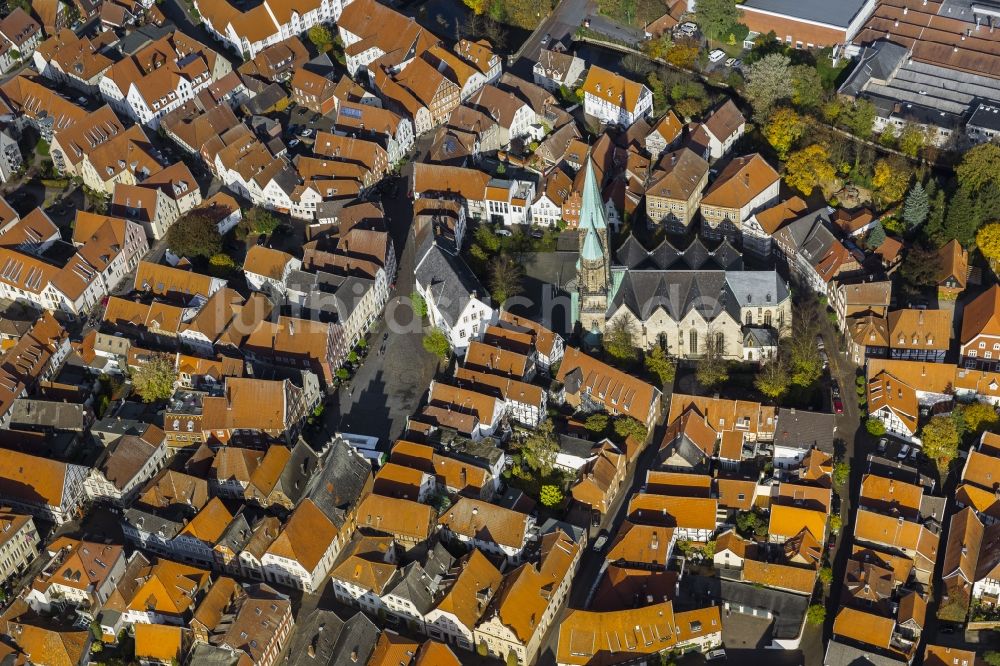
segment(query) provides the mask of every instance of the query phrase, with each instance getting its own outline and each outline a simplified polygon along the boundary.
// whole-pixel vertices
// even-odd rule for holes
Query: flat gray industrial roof
[[[754,9],[779,14],[798,19],[840,27],[847,28],[851,21],[861,10],[867,0],[747,0],[740,5],[743,9]]]

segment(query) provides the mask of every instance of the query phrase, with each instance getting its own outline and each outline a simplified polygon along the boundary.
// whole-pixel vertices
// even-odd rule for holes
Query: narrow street
[[[843,414],[837,415],[835,444],[839,458],[850,465],[850,476],[846,487],[834,487],[841,499],[840,512],[842,524],[836,547],[830,557],[833,580],[826,603],[827,614],[823,629],[823,641],[829,640],[836,612],[839,606],[840,586],[839,581],[843,581],[851,549],[851,543],[857,506],[855,499],[865,470],[867,454],[872,450],[871,438],[862,425],[858,397],[856,391],[856,367],[844,352],[843,337],[825,315],[819,319],[825,347],[830,360],[829,372],[832,380],[839,384],[844,407]]]

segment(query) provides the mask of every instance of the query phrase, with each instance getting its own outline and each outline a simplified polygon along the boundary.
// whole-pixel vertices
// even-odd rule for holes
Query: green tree
[[[730,0],[699,0],[697,10],[698,24],[707,36],[718,41],[724,40],[733,30],[735,25],[739,22],[740,14],[735,3]]]
[[[736,523],[737,531],[743,536],[749,538],[766,533],[767,529],[767,524],[757,512],[751,510],[738,513],[736,517]]]
[[[631,320],[626,317],[619,317],[611,322],[604,333],[602,341],[605,351],[612,357],[620,361],[633,362],[637,357],[638,353],[635,342],[636,332]]]
[[[792,384],[801,387],[807,387],[813,385],[823,373],[823,363],[815,342],[815,337],[820,332],[817,308],[808,306],[797,307],[792,320],[796,322],[789,340],[791,378]]]
[[[888,148],[895,148],[897,142],[897,138],[894,126],[889,125],[883,128],[878,138],[880,144]]]
[[[426,351],[438,357],[442,360],[447,360],[450,353],[450,345],[447,337],[441,329],[433,328],[423,336],[422,345]]]
[[[656,71],[652,71],[647,76],[647,84],[652,93],[654,112],[657,115],[661,114],[669,108],[669,103],[664,82]]]
[[[1000,162],[1000,145],[993,143],[982,143],[964,153],[961,163],[956,168],[956,174],[960,187],[967,188],[974,193],[989,184],[1000,187],[1000,170],[998,166]]]
[[[943,239],[954,238],[965,247],[971,247],[974,242],[976,231],[980,222],[979,207],[973,194],[968,187],[960,187],[955,193],[950,200],[944,222]]]
[[[1000,666],[1000,651],[986,651],[984,655],[984,661],[990,666]]]
[[[490,288],[493,299],[500,305],[523,292],[522,282],[523,278],[523,271],[520,264],[508,256],[502,255],[494,258],[490,264]]]
[[[870,137],[872,133],[877,112],[874,104],[865,99],[860,98],[855,100],[853,105],[843,107],[839,120],[852,133],[861,138],[866,139]]]
[[[131,380],[136,393],[145,403],[150,403],[168,399],[173,395],[177,376],[173,360],[168,354],[155,354],[131,374]]]
[[[697,61],[700,51],[700,43],[692,39],[682,39],[675,42],[667,51],[665,59],[671,66],[689,70],[693,68]]]
[[[676,368],[660,345],[654,345],[652,349],[646,353],[644,360],[644,365],[647,371],[657,376],[662,386],[672,385],[676,374]]]
[[[976,244],[984,256],[994,264],[1000,260],[1000,222],[994,222],[980,227],[976,235]]]
[[[557,439],[554,433],[554,426],[551,419],[545,419],[518,447],[519,459],[516,463],[513,471],[516,476],[526,479],[545,477],[551,472],[554,466],[559,447]]]
[[[627,416],[621,416],[614,420],[614,432],[623,440],[627,439],[631,437],[639,441],[645,441],[648,434],[646,426],[633,417]]]
[[[230,277],[236,268],[235,261],[228,254],[222,253],[218,253],[210,256],[209,263],[210,273],[217,277],[226,278]]]
[[[886,239],[886,233],[881,221],[877,221],[868,233],[866,244],[869,249],[876,249],[884,243]]]
[[[558,486],[550,484],[546,484],[541,486],[539,499],[542,505],[550,508],[558,506],[562,503],[564,496],[563,492]]]
[[[501,245],[501,240],[499,236],[494,233],[490,227],[484,224],[480,224],[476,229],[475,234],[475,243],[489,254],[493,254],[499,252]]]
[[[324,25],[320,24],[316,24],[308,30],[308,38],[321,53],[327,51],[333,42],[333,36],[330,30]]]
[[[833,578],[833,574],[832,569],[828,566],[823,566],[819,572],[819,578],[822,584],[827,585],[831,583]]]
[[[709,333],[705,346],[705,354],[697,361],[696,374],[696,379],[706,389],[714,387],[727,381],[729,376],[729,365],[723,355],[723,351],[716,336]]]
[[[797,189],[807,196],[811,194],[814,187],[823,185],[833,180],[836,174],[834,167],[830,162],[826,148],[819,144],[813,144],[790,155],[786,164],[785,180],[786,184]]]
[[[791,379],[787,364],[780,355],[762,365],[754,380],[755,387],[766,396],[774,401],[779,399],[790,389]]]
[[[519,660],[516,654],[513,650],[510,650],[506,657],[506,666],[519,666]]]
[[[842,528],[842,517],[838,514],[831,514],[829,521],[830,528],[831,532],[835,533],[839,533]]]
[[[350,372],[345,368],[341,367],[336,370],[335,374],[336,378],[342,382],[348,380],[350,377]]]
[[[417,291],[413,291],[410,296],[411,306],[415,316],[421,319],[427,315],[428,307],[425,300]]]
[[[642,43],[642,50],[651,58],[656,59],[660,59],[664,58],[669,49],[674,44],[668,32],[665,34],[658,38],[650,39]]]
[[[943,479],[946,475],[949,466],[952,461],[957,456],[960,436],[955,420],[948,415],[935,416],[921,429],[922,451],[925,455],[936,463]]]
[[[790,149],[801,136],[805,129],[805,124],[801,116],[791,108],[781,107],[773,111],[763,126],[763,134],[765,138],[775,150],[780,160],[785,160]]]
[[[842,486],[848,483],[850,476],[850,463],[844,460],[836,461],[833,468],[833,480],[836,485]]]
[[[823,85],[819,72],[813,67],[804,64],[791,67],[792,98],[793,104],[802,109],[812,109],[817,107],[821,104],[823,97]]]
[[[767,116],[774,104],[780,100],[788,98],[793,92],[789,84],[790,74],[790,59],[783,54],[773,53],[752,64],[748,69],[745,89],[745,93],[757,115],[762,117]]]
[[[945,216],[947,208],[946,197],[945,193],[943,189],[937,189],[933,195],[929,195],[930,201],[928,217],[925,229],[925,235],[932,240],[939,244],[943,245],[948,239],[944,239]]]
[[[825,606],[820,603],[809,605],[807,612],[807,619],[810,624],[817,625],[821,625],[825,622],[826,614]]]
[[[898,158],[888,160],[881,159],[876,161],[874,172],[872,179],[872,184],[876,189],[877,198],[882,205],[894,203],[901,200],[906,193],[913,172],[904,161]]]
[[[926,191],[921,183],[917,180],[911,188],[904,202],[903,214],[903,218],[909,229],[913,230],[919,227],[927,220],[929,209],[929,199]]]
[[[885,424],[880,419],[873,417],[869,417],[866,421],[866,429],[871,436],[880,437],[886,434],[886,430]]]
[[[925,130],[914,124],[907,124],[900,133],[898,139],[898,147],[901,152],[911,157],[916,158],[925,147],[927,135]]]
[[[607,430],[609,419],[608,415],[602,412],[597,412],[588,416],[584,423],[584,426],[588,431],[600,434],[605,432]]]
[[[195,209],[182,217],[169,227],[166,235],[167,245],[174,254],[183,257],[210,257],[221,252],[222,248],[222,238],[218,230],[214,218],[203,209]]]
[[[964,429],[968,432],[979,434],[1000,422],[1000,416],[998,416],[996,409],[990,404],[976,401],[967,405],[963,405],[958,411],[964,423]]]
[[[254,234],[270,234],[274,232],[280,224],[280,220],[271,212],[263,208],[255,207],[249,210],[245,217],[246,224],[249,231]]]
[[[904,282],[904,287],[913,294],[922,289],[936,284],[940,271],[940,258],[936,252],[921,245],[914,245],[907,254],[899,269],[899,274]]]

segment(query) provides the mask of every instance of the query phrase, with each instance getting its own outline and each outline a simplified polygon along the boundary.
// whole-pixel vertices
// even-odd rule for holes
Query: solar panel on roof
[[[356,119],[362,119],[362,114],[361,110],[349,107],[345,107],[341,109],[342,114],[348,117]]]

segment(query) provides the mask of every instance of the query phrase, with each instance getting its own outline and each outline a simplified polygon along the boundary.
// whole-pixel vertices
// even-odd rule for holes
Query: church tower
[[[579,225],[580,253],[577,267],[578,317],[584,332],[602,333],[605,326],[610,285],[610,265],[608,247],[608,231],[604,207],[589,154],[585,166],[585,178],[583,190]]]

